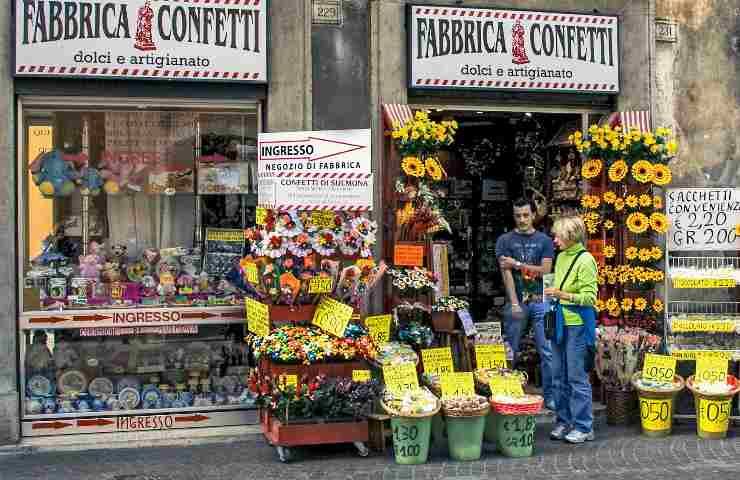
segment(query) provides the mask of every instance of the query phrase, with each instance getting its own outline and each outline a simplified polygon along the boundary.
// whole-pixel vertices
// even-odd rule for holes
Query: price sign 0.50
[[[695,382],[700,383],[725,383],[727,378],[728,368],[728,361],[721,358],[710,356],[699,356],[696,361],[696,367]]]
[[[675,375],[676,361],[675,357],[653,354],[646,354],[644,364],[642,371],[642,378],[646,380],[669,383],[673,381]]]

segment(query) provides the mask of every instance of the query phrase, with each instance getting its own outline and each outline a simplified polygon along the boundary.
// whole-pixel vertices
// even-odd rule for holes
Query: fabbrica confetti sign
[[[101,0],[95,1],[15,0],[15,76],[24,76],[174,79],[250,82],[267,83],[267,0],[196,1],[180,2],[165,0]]]
[[[417,5],[410,5],[408,9],[409,27],[409,86],[413,88],[461,88],[606,93],[619,92],[619,24],[616,16],[566,13]]]

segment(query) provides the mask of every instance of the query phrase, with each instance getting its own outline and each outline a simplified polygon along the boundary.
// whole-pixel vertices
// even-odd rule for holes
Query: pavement
[[[141,445],[135,448],[110,448],[104,443],[82,450],[27,449],[6,449],[0,456],[0,480],[88,480],[222,480],[227,479],[254,480],[448,480],[498,479],[515,480],[618,480],[697,479],[706,480],[738,478],[740,467],[740,433],[737,426],[731,428],[729,438],[720,440],[699,440],[692,422],[675,426],[673,435],[663,439],[651,439],[640,435],[639,426],[619,427],[597,426],[595,441],[580,445],[572,445],[548,440],[549,425],[538,425],[534,456],[520,459],[506,458],[494,452],[486,452],[478,462],[457,462],[449,460],[444,449],[435,448],[427,464],[416,466],[401,466],[394,463],[392,449],[362,459],[350,444],[294,449],[294,459],[289,463],[281,463],[273,447],[269,446],[258,433],[188,445]]]

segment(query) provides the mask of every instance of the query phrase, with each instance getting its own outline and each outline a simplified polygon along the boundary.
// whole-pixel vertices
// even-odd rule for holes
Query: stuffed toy
[[[80,185],[80,191],[82,195],[90,195],[94,196],[99,194],[104,185],[104,182],[98,170],[94,168],[85,167],[81,170],[79,179],[77,181]]]
[[[133,191],[141,191],[147,177],[148,165],[144,162],[136,162],[132,155],[121,155],[120,157],[112,156],[105,156],[100,164],[100,175],[105,181],[103,188],[107,194],[114,195],[120,193],[124,188]]]
[[[69,196],[75,189],[75,182],[79,177],[79,172],[75,169],[74,162],[66,159],[67,155],[58,150],[42,153],[32,162],[29,168],[32,174],[32,179],[43,195],[47,197],[62,196]]]
[[[79,256],[79,265],[80,275],[85,278],[97,279],[103,267],[100,258],[96,255],[91,253],[91,254]]]

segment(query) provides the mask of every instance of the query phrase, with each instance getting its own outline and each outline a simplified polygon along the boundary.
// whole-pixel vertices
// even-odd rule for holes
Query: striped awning
[[[382,108],[383,108],[384,117],[387,128],[392,128],[393,124],[397,122],[402,125],[407,121],[413,118],[413,114],[408,104],[383,104]]]
[[[651,129],[650,112],[645,110],[641,111],[633,111],[615,112],[603,117],[602,118],[599,123],[600,126],[608,125],[612,128],[619,126],[626,130],[635,128],[642,132],[650,131]]]

